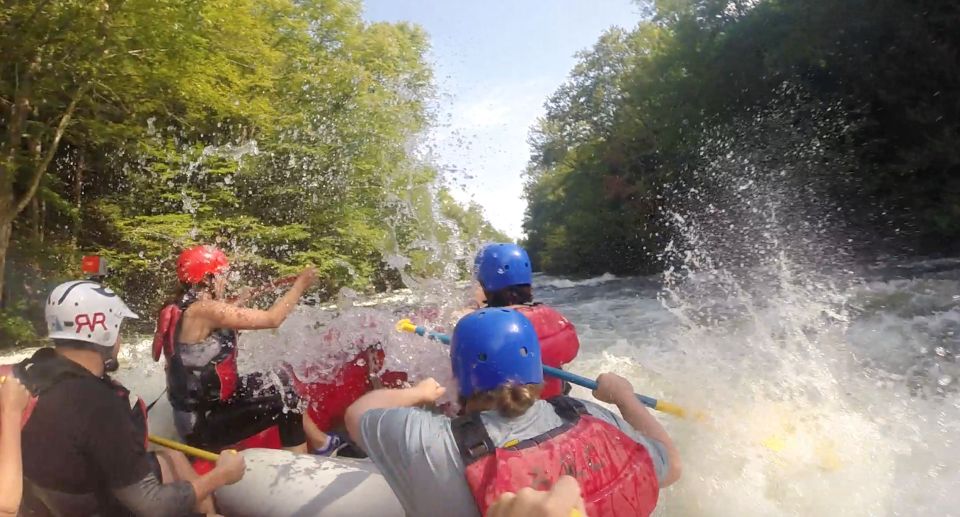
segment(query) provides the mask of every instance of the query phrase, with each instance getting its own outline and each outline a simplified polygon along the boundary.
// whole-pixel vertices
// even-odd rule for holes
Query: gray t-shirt
[[[360,419],[360,444],[380,470],[403,506],[408,516],[481,517],[465,477],[464,466],[451,427],[451,419],[417,408],[392,408],[366,411]],[[482,420],[493,442],[499,447],[513,440],[526,440],[540,435],[564,424],[550,403],[540,400],[523,415],[512,419],[504,417],[494,410],[481,413]],[[667,452],[664,444],[638,433],[618,415],[592,402],[583,401],[590,415],[614,425],[646,448],[652,457],[658,480],[662,482],[669,470]]]

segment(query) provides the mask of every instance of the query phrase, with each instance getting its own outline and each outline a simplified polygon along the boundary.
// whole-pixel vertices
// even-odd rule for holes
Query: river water
[[[682,421],[666,416],[661,418],[677,441],[685,462],[684,479],[663,494],[659,515],[692,516],[867,516],[960,515],[960,457],[954,445],[960,430],[960,401],[954,388],[960,371],[954,359],[960,334],[960,273],[950,264],[917,263],[908,267],[867,269],[832,282],[830,277],[800,275],[785,265],[781,275],[757,275],[767,282],[740,291],[718,278],[689,279],[674,297],[663,293],[659,278],[596,280],[579,284],[557,279],[541,279],[538,295],[558,308],[576,324],[584,347],[572,370],[589,377],[610,370],[630,378],[639,392],[706,413],[705,420]],[[946,266],[946,271],[930,272],[933,266]]]

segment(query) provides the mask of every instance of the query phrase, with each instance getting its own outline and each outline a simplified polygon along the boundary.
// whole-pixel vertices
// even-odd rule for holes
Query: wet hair
[[[191,284],[186,282],[178,282],[171,295],[165,300],[163,305],[164,307],[179,303],[189,291],[199,292],[212,287],[214,278],[212,274],[207,274],[202,281],[195,284]]]
[[[469,412],[476,412],[497,409],[502,416],[509,418],[514,418],[522,415],[534,405],[539,399],[545,384],[528,384],[524,385],[506,384],[492,390],[475,394],[467,399],[461,401],[461,405]]]
[[[532,285],[528,284],[520,285],[510,286],[494,291],[490,291],[484,290],[486,301],[486,307],[507,307],[515,305],[521,305],[533,303]]]

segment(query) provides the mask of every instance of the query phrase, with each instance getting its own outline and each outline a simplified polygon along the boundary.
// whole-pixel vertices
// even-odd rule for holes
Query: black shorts
[[[187,444],[199,448],[218,451],[251,437],[275,425],[279,428],[281,447],[295,447],[306,443],[306,436],[303,427],[302,414],[297,408],[298,398],[292,388],[290,380],[284,375],[279,375],[285,389],[279,390],[274,383],[265,382],[263,373],[255,373],[241,377],[236,391],[230,400],[206,408],[199,415],[191,433],[184,438]]]

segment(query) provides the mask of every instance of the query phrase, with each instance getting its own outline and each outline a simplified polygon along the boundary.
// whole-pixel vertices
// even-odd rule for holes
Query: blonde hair
[[[474,394],[463,404],[467,413],[497,409],[504,417],[511,418],[521,416],[535,404],[539,399],[545,384],[528,384],[524,385],[510,384],[504,384],[493,390]]]

